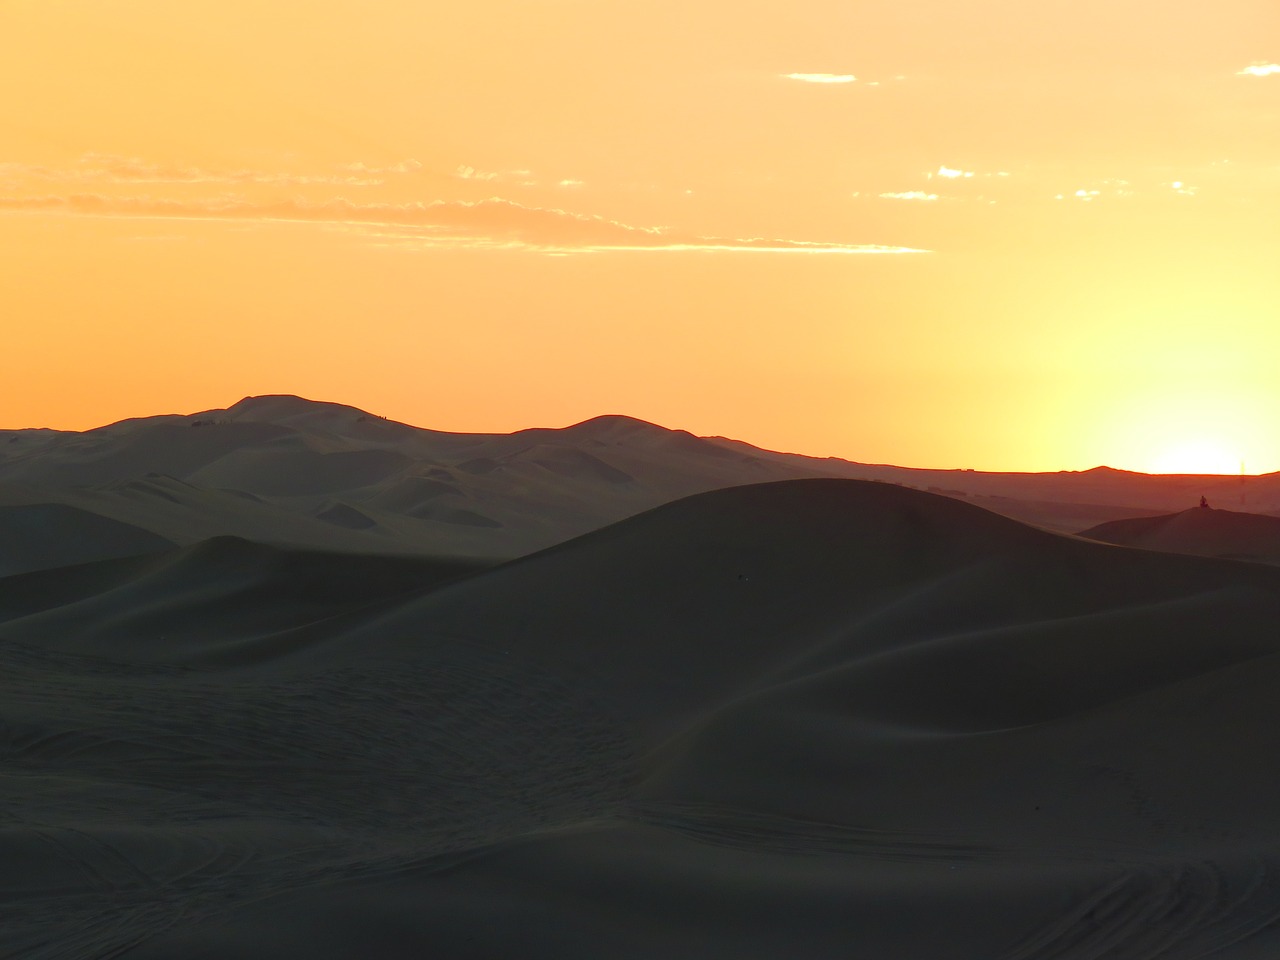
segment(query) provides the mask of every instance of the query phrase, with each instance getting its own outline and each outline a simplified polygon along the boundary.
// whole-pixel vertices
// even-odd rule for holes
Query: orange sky
[[[1177,4],[1103,0],[819,0],[478,0],[452,5],[406,0],[128,0],[2,0],[0,71],[0,304],[6,360],[0,386],[0,426],[88,427],[126,417],[224,406],[249,393],[287,392],[341,401],[435,429],[504,431],[616,412],[780,449],[907,465],[1042,470],[1108,465],[1147,470],[1280,471],[1280,9],[1273,0]]]

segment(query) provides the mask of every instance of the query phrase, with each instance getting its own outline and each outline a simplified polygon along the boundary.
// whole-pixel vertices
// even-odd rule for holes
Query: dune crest
[[[1250,560],[1269,563],[1280,563],[1280,517],[1210,508],[1192,508],[1176,514],[1112,521],[1081,532],[1080,536],[1107,542],[1169,552]]]

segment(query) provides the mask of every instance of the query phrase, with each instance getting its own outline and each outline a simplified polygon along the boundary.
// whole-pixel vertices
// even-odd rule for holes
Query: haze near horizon
[[[444,10],[405,2],[215,3],[52,4],[20,0],[7,6],[1,81],[24,94],[0,105],[6,137],[0,160],[0,285],[11,363],[0,403],[6,426],[83,429],[126,417],[210,409],[247,394],[286,392],[338,401],[439,430],[502,432],[616,413],[777,449],[897,465],[1012,470],[1115,468],[1161,472],[1266,473],[1280,468],[1267,426],[1280,412],[1270,368],[1277,346],[1277,240],[1270,213],[1280,196],[1273,146],[1280,91],[1280,10],[1259,0],[1177,9],[1145,3],[910,2],[761,4],[485,0]]]

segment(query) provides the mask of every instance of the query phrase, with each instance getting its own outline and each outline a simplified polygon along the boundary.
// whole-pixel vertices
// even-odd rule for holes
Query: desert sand
[[[1109,521],[1081,532],[1081,536],[1102,541],[1168,552],[1241,559],[1280,564],[1280,517],[1206,507],[1188,509],[1177,514]]]
[[[1280,474],[1245,478],[1147,476],[1102,468],[1081,472],[1021,474],[912,469],[774,452],[725,438],[701,437],[623,416],[602,416],[560,429],[536,428],[509,434],[450,434],[390,421],[353,407],[286,396],[248,397],[224,409],[129,420],[81,433],[47,430],[0,431],[0,575],[197,544],[215,536],[235,536],[279,546],[366,553],[450,556],[491,563],[532,553],[681,497],[740,484],[825,477],[883,481],[961,499],[1034,525],[1071,534],[1110,521],[1166,514],[1192,506],[1206,493],[1215,504],[1261,514],[1280,513]]]
[[[1271,565],[1118,546],[1047,530],[948,496],[886,482],[819,477],[743,483],[742,469],[770,472],[781,455],[751,454],[763,466],[743,468],[741,448],[616,418],[531,437],[438,437],[340,412],[347,433],[394,434],[382,456],[316,460],[356,449],[334,427],[334,413],[288,400],[232,438],[202,447],[220,427],[134,421],[101,438],[33,438],[44,450],[6,459],[1,474],[13,508],[42,496],[173,543],[141,542],[61,513],[54,528],[99,556],[0,578],[0,671],[4,756],[0,776],[0,955],[27,958],[813,958],[992,960],[1268,960],[1280,954],[1280,737],[1275,694],[1280,678],[1280,571]],[[410,517],[443,499],[503,526]],[[1125,497],[1140,489],[1187,492],[1195,478],[1125,479]],[[737,481],[684,496],[695,463],[705,484],[721,469]],[[497,480],[510,473],[544,481],[504,500]],[[554,543],[507,559],[535,530]],[[1097,504],[1100,479],[1075,499],[1040,503]],[[635,514],[590,528],[607,509]],[[473,539],[421,533],[456,526]],[[100,555],[113,535],[122,555]]]

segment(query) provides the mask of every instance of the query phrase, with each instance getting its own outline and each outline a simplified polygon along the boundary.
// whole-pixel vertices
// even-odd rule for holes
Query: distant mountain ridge
[[[1157,477],[1099,468],[1090,471],[1037,474],[916,469],[770,451],[725,437],[700,437],[623,415],[602,415],[562,428],[535,427],[506,434],[450,433],[397,422],[352,406],[285,395],[245,397],[227,408],[125,420],[82,432],[43,430],[0,432],[0,508],[60,507],[60,563],[136,553],[141,543],[184,545],[215,536],[236,536],[289,547],[498,560],[529,553],[670,501],[709,490],[768,481],[820,478],[879,480],[963,499],[1011,517],[1065,532],[1192,505],[1203,494],[1224,502],[1247,494],[1252,511],[1280,510],[1280,477],[1235,478]],[[24,563],[15,556],[0,557],[0,568],[20,573]],[[74,544],[93,542],[95,548],[79,557]],[[0,512],[0,534],[8,533],[6,515]],[[110,529],[120,533],[115,554]]]

